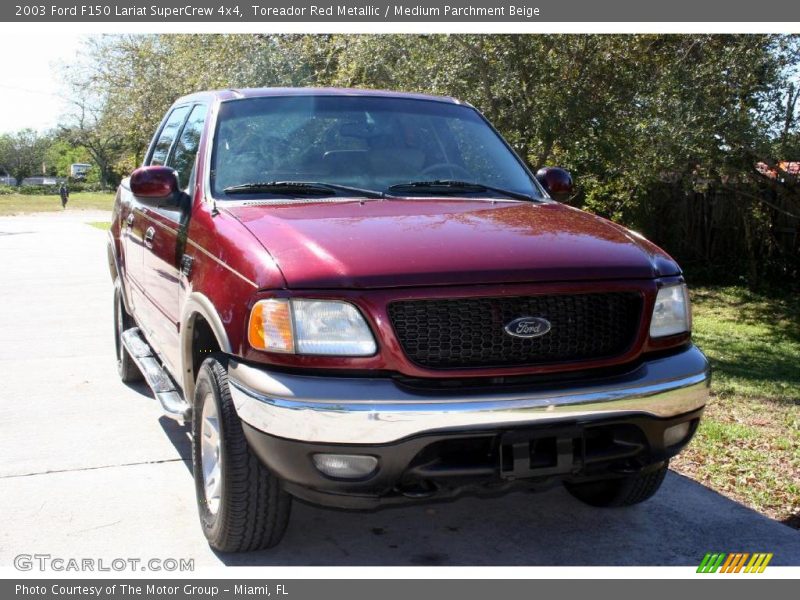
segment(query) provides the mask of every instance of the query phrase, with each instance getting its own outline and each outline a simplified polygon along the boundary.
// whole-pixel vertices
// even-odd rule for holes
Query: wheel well
[[[199,369],[203,361],[211,354],[221,352],[221,348],[211,327],[205,319],[205,318],[198,314],[193,318],[192,325],[191,357],[192,363],[192,380],[196,381]]]

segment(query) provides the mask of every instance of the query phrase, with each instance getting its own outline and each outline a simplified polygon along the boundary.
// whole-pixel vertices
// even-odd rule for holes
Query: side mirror
[[[543,167],[537,171],[536,178],[552,198],[560,202],[564,202],[570,199],[574,193],[574,185],[572,177],[568,171],[559,167]]]
[[[177,204],[179,195],[179,187],[176,170],[163,166],[146,166],[135,169],[130,178],[130,187],[133,194],[143,203],[158,206],[173,205]]]

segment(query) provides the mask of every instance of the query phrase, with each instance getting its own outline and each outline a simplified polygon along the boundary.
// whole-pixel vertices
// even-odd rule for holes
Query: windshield
[[[216,198],[241,198],[243,191],[254,196],[286,196],[285,186],[251,186],[232,195],[232,188],[258,183],[291,182],[325,183],[389,193],[392,186],[414,182],[446,180],[488,186],[464,188],[464,194],[495,195],[490,188],[509,190],[538,199],[541,194],[524,167],[503,141],[474,109],[460,105],[413,99],[358,96],[310,96],[256,98],[223,102],[220,106],[211,165],[211,190]],[[414,193],[426,193],[423,188],[413,188]],[[330,195],[344,192],[331,189]]]

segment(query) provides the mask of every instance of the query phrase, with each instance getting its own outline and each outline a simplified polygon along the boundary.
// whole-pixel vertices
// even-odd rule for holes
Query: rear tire
[[[192,426],[192,450],[193,468],[200,521],[205,535],[212,548],[225,552],[245,552],[273,547],[280,542],[288,524],[291,507],[291,496],[282,490],[279,479],[268,470],[251,451],[244,436],[241,422],[235,410],[229,389],[225,359],[219,355],[205,359],[199,370],[195,391]]]
[[[114,295],[114,315],[115,347],[117,362],[117,369],[121,380],[125,383],[131,383],[143,380],[142,375],[132,358],[122,343],[122,332],[135,326],[135,322],[125,308],[123,301],[120,287],[116,284]]]
[[[566,483],[565,487],[574,497],[589,505],[596,507],[622,507],[635,505],[645,501],[652,497],[658,490],[663,482],[667,472],[669,464],[667,460],[661,467],[624,478],[582,483]]]

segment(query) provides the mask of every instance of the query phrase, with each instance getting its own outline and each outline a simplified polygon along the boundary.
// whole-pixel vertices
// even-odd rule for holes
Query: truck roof
[[[183,96],[177,100],[176,104],[185,102],[215,99],[222,100],[229,100],[246,98],[300,96],[362,96],[415,99],[440,102],[452,104],[466,104],[452,97],[405,92],[366,89],[321,87],[266,87],[264,88],[233,88],[218,90],[203,91]]]

